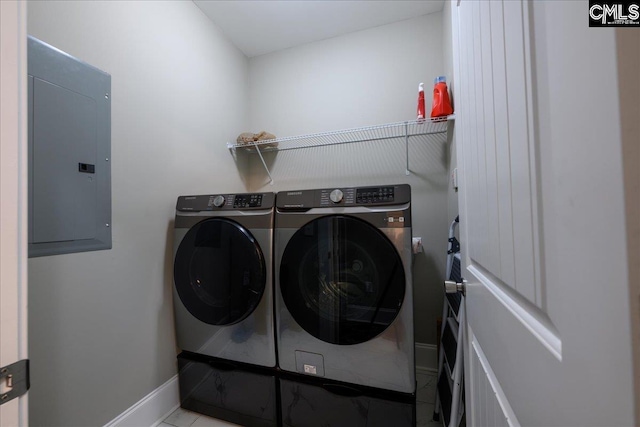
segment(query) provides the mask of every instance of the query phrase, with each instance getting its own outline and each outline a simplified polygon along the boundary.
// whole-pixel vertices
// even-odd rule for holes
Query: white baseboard
[[[437,372],[438,365],[437,358],[437,346],[435,345],[416,342],[415,345],[415,357],[416,371],[418,372],[422,371],[427,372]]]
[[[168,415],[178,408],[179,404],[179,393],[178,376],[176,375],[162,385],[150,393],[103,427],[132,427],[149,426],[154,427],[161,423]]]

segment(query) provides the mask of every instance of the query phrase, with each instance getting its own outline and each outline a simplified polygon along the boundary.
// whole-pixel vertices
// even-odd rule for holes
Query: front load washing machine
[[[274,368],[276,361],[275,346],[273,329],[272,258],[274,203],[275,197],[273,193],[237,194],[182,196],[178,198],[176,210],[174,238],[174,279],[173,296],[178,348],[185,351],[218,358]]]
[[[410,188],[407,184],[356,188],[338,188],[281,192],[276,197],[276,227],[274,241],[276,330],[279,366],[282,370],[405,393],[415,393],[412,274],[411,269],[411,206]]]

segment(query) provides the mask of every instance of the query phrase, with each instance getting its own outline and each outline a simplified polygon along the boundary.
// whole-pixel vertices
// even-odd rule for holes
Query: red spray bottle
[[[425,117],[426,111],[425,107],[424,88],[424,83],[420,83],[419,86],[418,98],[417,109],[417,119],[424,119]]]

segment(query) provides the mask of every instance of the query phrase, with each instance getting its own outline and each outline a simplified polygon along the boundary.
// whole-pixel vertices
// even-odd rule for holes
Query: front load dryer
[[[279,366],[281,370],[410,394],[415,393],[413,310],[413,296],[411,266],[411,201],[409,185],[388,185],[362,188],[337,188],[281,192],[277,194],[274,245],[276,330]]]
[[[179,348],[185,351],[222,359],[269,367],[276,366],[276,357],[273,327],[272,254],[274,207],[274,193],[258,193],[254,194],[230,194],[182,196],[177,199],[174,238],[174,279],[173,294],[177,341]]]

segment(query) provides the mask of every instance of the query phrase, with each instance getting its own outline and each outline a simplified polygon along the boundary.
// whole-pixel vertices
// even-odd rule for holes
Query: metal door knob
[[[466,284],[464,281],[460,283],[453,281],[445,281],[444,283],[445,293],[449,293],[451,294],[461,292],[464,296],[465,292]]]

